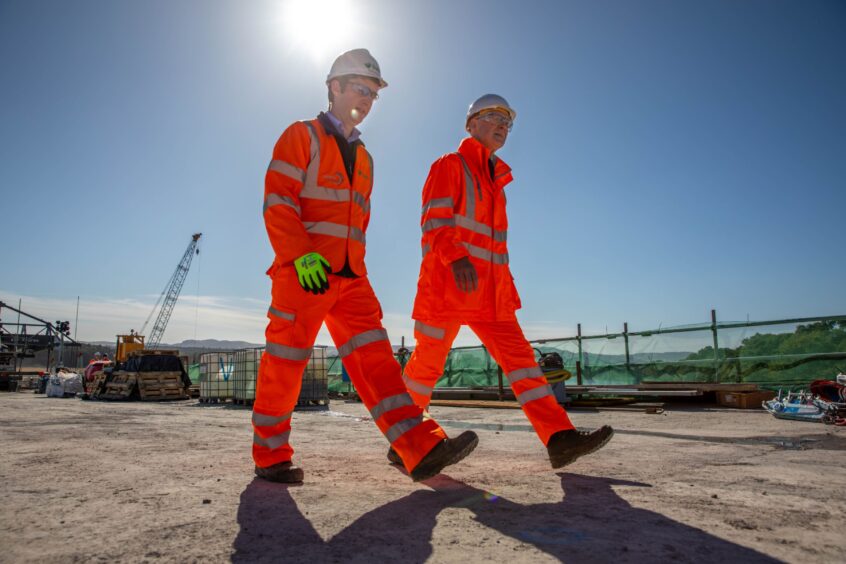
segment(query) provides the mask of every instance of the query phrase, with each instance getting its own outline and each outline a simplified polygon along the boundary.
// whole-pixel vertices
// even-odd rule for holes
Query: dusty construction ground
[[[642,562],[646,561],[753,562],[780,560],[796,562],[843,562],[846,549],[846,428],[776,420],[764,412],[711,409],[672,409],[660,415],[618,411],[572,411],[577,426],[591,428],[610,422],[618,431],[607,447],[558,473],[549,468],[544,451],[520,411],[435,407],[432,413],[452,435],[471,427],[480,434],[480,445],[472,456],[432,480],[417,485],[385,460],[387,445],[361,404],[333,401],[328,412],[295,412],[293,441],[307,478],[302,486],[286,487],[252,478],[250,411],[235,406],[201,406],[196,400],[172,403],[114,403],[48,398],[30,393],[1,393],[0,398],[0,492],[0,562],[166,561],[431,562]]]

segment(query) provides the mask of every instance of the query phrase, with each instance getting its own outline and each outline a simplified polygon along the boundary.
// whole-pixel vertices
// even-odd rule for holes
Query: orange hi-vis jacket
[[[506,200],[504,188],[512,179],[510,166],[494,156],[493,178],[489,167],[491,152],[475,139],[466,137],[460,144],[458,152],[444,155],[433,164],[423,189],[421,226],[423,232],[421,241],[423,256],[412,317],[421,321],[449,320],[466,322],[475,321],[499,321],[516,319],[515,312],[521,305],[508,264]],[[460,291],[454,279],[451,263],[467,256],[477,271],[479,286],[475,292],[467,293]]]
[[[341,153],[335,140],[318,119],[296,122],[285,130],[275,146],[265,179],[264,218],[270,241],[275,253],[274,268],[291,263],[308,252],[317,252],[329,261],[333,272],[339,272],[347,262],[352,272],[359,276],[366,276],[365,257],[365,234],[370,216],[370,196],[373,184],[373,172],[372,159],[360,141],[356,141],[355,167],[352,179],[348,178]]]

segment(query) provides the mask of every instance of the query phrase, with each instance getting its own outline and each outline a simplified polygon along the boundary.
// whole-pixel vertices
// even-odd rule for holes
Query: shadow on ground
[[[237,519],[241,528],[234,543],[233,562],[338,561],[396,561],[421,564],[433,555],[431,540],[438,514],[447,507],[466,508],[477,522],[501,534],[532,546],[561,561],[574,562],[633,561],[707,561],[778,562],[764,554],[725,540],[652,511],[633,507],[616,493],[612,487],[651,487],[647,484],[561,473],[563,499],[549,503],[522,505],[441,475],[426,482],[434,491],[420,490],[368,512],[330,539],[325,540],[318,534],[290,495],[288,487],[255,479],[242,493]],[[463,538],[460,543],[463,548],[478,546],[481,552],[490,554],[490,541]],[[519,559],[520,554],[503,548],[501,561]],[[439,545],[438,552],[449,551],[448,547]]]

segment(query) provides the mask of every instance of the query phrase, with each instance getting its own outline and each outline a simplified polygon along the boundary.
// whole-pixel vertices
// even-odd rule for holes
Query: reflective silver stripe
[[[414,330],[419,332],[425,335],[439,340],[443,340],[445,335],[445,330],[434,326],[428,325],[420,321],[415,320]]]
[[[423,416],[418,416],[410,419],[403,420],[390,427],[385,433],[385,435],[391,443],[395,442],[400,436],[419,425],[423,422]]]
[[[423,224],[422,229],[423,233],[445,226],[455,226],[455,218],[433,218]]]
[[[408,389],[422,395],[429,396],[433,393],[433,387],[425,386],[424,384],[417,382],[413,380],[409,377],[403,373],[403,380],[405,384]]]
[[[273,426],[290,419],[292,415],[292,412],[288,412],[278,416],[265,415],[254,411],[252,415],[252,423],[256,426]]]
[[[423,206],[422,210],[422,214],[424,214],[432,208],[454,208],[454,203],[452,197],[441,198],[433,199],[428,202]]]
[[[370,182],[371,188],[373,183],[374,175],[374,168],[373,159],[369,152],[365,149],[364,151],[367,156],[369,162],[370,168],[369,173],[370,171]]]
[[[303,122],[308,129],[310,137],[310,161],[306,171],[304,183],[305,186],[316,186],[320,165],[320,142],[314,127],[312,123],[308,122]]]
[[[517,399],[520,404],[524,405],[527,403],[544,397],[553,395],[552,391],[549,385],[544,385],[532,389],[517,395]]]
[[[288,444],[289,434],[290,436],[290,430],[289,430],[272,437],[266,438],[262,438],[256,433],[254,433],[254,444],[266,447],[272,450],[277,449],[284,445]]]
[[[279,160],[271,160],[268,169],[277,172],[302,183],[305,181],[305,171],[285,161]]]
[[[274,316],[292,321],[296,320],[295,319],[295,315],[291,313],[281,311],[274,308],[271,305],[268,310],[268,313]]]
[[[427,243],[422,246],[422,256],[425,257],[427,253],[431,250],[430,245]]]
[[[312,353],[312,349],[310,348],[303,349],[279,344],[267,341],[266,344],[266,352],[278,358],[296,361],[301,361],[308,360]]]
[[[384,340],[388,342],[388,335],[386,329],[381,328],[379,329],[375,329],[358,334],[354,336],[343,345],[337,349],[339,357],[343,358],[352,353],[355,349],[368,344]]]
[[[494,253],[491,251],[465,242],[461,242],[467,249],[470,255],[483,260],[492,262],[494,264],[508,264],[509,260],[508,253]]]
[[[509,256],[507,252],[505,253],[492,253],[492,264],[498,264],[503,265],[509,263]]]
[[[539,366],[532,367],[515,370],[509,373],[506,376],[508,380],[512,385],[516,382],[525,379],[542,377],[543,373]]]
[[[360,229],[355,227],[350,227],[350,238],[357,241],[361,242],[362,244],[366,244],[366,237],[364,232]]]
[[[414,405],[412,398],[406,393],[395,395],[385,399],[380,402],[370,410],[371,415],[374,421],[378,419],[387,412],[396,409],[406,406],[410,406]]]
[[[475,187],[472,175],[468,166],[464,158],[460,153],[456,153],[459,157],[462,163],[464,169],[465,177],[466,207],[466,215],[470,218],[475,218]]]
[[[352,197],[353,201],[360,206],[365,213],[369,213],[370,209],[370,204],[368,199],[364,195],[356,191],[352,191]]]
[[[330,222],[304,222],[303,225],[308,233],[314,233],[332,236],[346,239],[349,232],[349,226]]]
[[[460,226],[491,238],[492,234],[492,228],[469,217],[457,214],[455,216],[455,221],[456,225]]]
[[[283,196],[273,193],[269,193],[265,199],[263,209],[263,214],[269,208],[276,205],[284,205],[293,208],[296,212],[298,216],[301,214],[301,209],[293,199],[287,196]]]
[[[301,199],[305,198],[318,200],[338,202],[345,202],[350,200],[350,193],[348,189],[335,189],[318,186],[304,186],[299,195]]]
[[[501,242],[506,242],[507,240],[507,230],[494,230],[493,235],[493,237],[494,241]]]

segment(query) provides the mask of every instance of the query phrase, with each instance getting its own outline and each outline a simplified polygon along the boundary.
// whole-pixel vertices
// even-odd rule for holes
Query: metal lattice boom
[[[171,314],[176,303],[189,270],[194,254],[200,253],[197,248],[201,233],[195,233],[193,237],[162,295],[164,297],[161,308],[157,317],[149,338],[146,342],[146,348],[157,349],[169,321]]]

